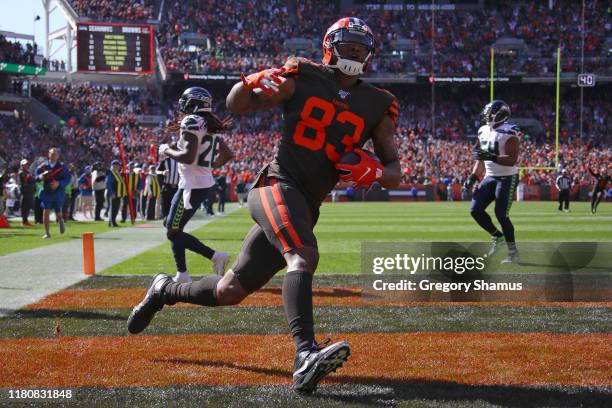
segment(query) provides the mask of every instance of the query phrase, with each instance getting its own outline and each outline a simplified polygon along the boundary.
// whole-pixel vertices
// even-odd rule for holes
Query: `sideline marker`
[[[94,244],[94,238],[92,232],[84,232],[82,236],[83,246],[83,251],[84,273],[86,275],[91,276],[95,275],[95,267]]]

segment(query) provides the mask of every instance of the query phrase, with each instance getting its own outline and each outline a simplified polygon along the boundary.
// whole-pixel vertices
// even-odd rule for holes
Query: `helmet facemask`
[[[336,63],[328,66],[339,69],[343,74],[351,76],[359,75],[363,74],[366,67],[372,55],[372,51],[360,43],[347,43],[343,42],[332,45],[333,55],[335,57]],[[348,48],[352,50],[355,45],[366,50],[367,53],[364,58],[360,58],[349,51],[348,53],[351,57],[347,57],[347,53],[340,50],[343,48]],[[357,52],[363,54],[362,50]]]
[[[179,110],[183,113],[190,114],[194,114],[208,112],[212,112],[212,96],[206,89],[198,87],[192,87],[185,90],[179,100]]]
[[[499,100],[495,100],[486,105],[482,113],[482,115],[488,125],[495,127],[500,125],[506,122],[510,117],[510,109],[508,105],[504,102]]]
[[[344,74],[350,76],[362,75],[373,54],[375,46],[374,39],[370,29],[360,20],[352,18],[347,18],[335,23],[328,31],[325,36],[323,45],[324,55],[323,63],[331,68],[335,68]],[[360,62],[357,58],[356,54],[366,54]],[[343,28],[338,25],[345,20],[349,20]],[[355,45],[364,50],[355,52]],[[352,21],[358,21],[354,24]]]

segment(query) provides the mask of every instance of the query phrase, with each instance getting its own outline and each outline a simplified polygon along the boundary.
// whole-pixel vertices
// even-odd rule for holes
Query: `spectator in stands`
[[[36,66],[35,57],[38,51],[36,42],[32,44],[26,43],[24,47],[19,41],[11,42],[9,41],[0,33],[0,62],[29,65]]]

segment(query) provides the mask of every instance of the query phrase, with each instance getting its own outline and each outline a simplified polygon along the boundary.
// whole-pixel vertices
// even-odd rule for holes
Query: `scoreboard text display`
[[[153,70],[153,26],[146,25],[101,23],[77,23],[77,70],[83,72],[108,72],[142,74],[151,74]]]

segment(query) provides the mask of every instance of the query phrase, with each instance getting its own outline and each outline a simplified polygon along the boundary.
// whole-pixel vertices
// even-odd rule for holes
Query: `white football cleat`
[[[179,272],[177,271],[176,275],[172,280],[177,283],[190,283],[192,282],[192,278],[189,276],[188,272]]]
[[[230,255],[226,252],[215,252],[212,258],[213,266],[214,273],[220,276],[224,276],[226,266],[230,259]]]
[[[507,257],[501,261],[501,264],[511,264],[509,263],[519,264],[520,262],[519,254],[517,250],[513,250],[515,251],[509,251]]]

